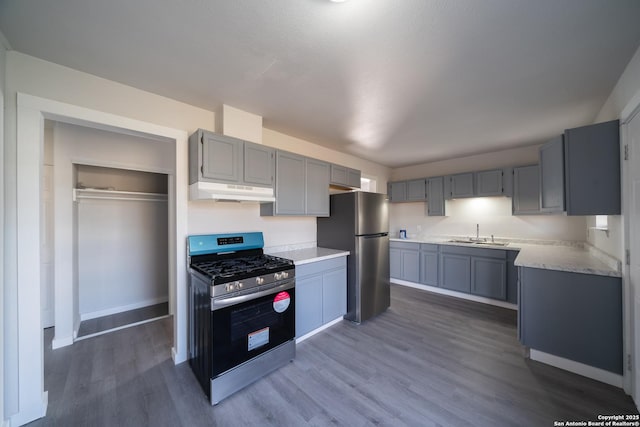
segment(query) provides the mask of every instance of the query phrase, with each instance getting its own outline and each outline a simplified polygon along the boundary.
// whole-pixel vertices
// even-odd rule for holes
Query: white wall
[[[118,249],[113,246],[144,232],[162,236],[158,242],[153,239],[130,243],[125,249],[133,251],[128,260],[141,260],[144,266],[154,265],[154,261],[146,258],[153,255],[157,257],[155,262],[165,266],[168,255],[167,202],[163,203],[164,212],[158,212],[158,207],[149,202],[127,202],[83,201],[74,207],[71,190],[75,185],[74,164],[82,164],[174,174],[175,157],[173,144],[57,122],[54,127],[54,178],[55,309],[55,341],[69,339],[79,326],[80,316],[116,307],[159,301],[167,296],[168,288],[166,270],[162,281],[154,281],[152,277],[155,270],[137,267],[122,259],[121,269],[99,273],[94,281],[84,280],[93,275],[90,269],[109,268],[110,259],[118,257]],[[113,230],[111,236],[105,239],[104,245],[94,245],[90,241],[105,232],[104,227],[113,226],[115,220],[132,227],[137,224],[135,229],[123,233]],[[136,212],[148,214],[148,219],[137,218],[128,208],[133,203],[138,204]],[[109,284],[107,279],[123,275],[121,279]],[[140,280],[135,287],[127,277]],[[89,216],[102,224],[97,228]],[[93,283],[92,292],[87,287],[89,283]],[[144,249],[146,253],[135,253]],[[99,261],[106,256],[106,262]]]
[[[530,239],[584,241],[586,237],[586,217],[569,217],[561,215],[541,215],[515,216],[511,215],[511,198],[503,197],[486,198],[460,199],[446,202],[446,217],[428,217],[425,213],[425,203],[399,203],[391,204],[390,213],[390,231],[395,237],[400,229],[407,229],[407,234],[415,236],[450,235],[473,236],[476,231],[476,224],[480,224],[481,235],[488,236]],[[392,180],[399,180],[515,166],[520,166],[539,163],[538,154],[540,145],[529,146],[400,168],[392,170]]]
[[[4,124],[5,110],[4,106],[5,90],[6,48],[3,42],[4,37],[0,32],[0,165],[4,165],[4,145],[5,135]],[[4,173],[0,173],[0,308],[4,314],[6,310],[4,296],[5,291],[4,264],[4,212],[5,208],[4,199]],[[3,424],[5,419],[5,398],[6,394],[4,376],[4,354],[5,350],[4,341],[4,315],[0,316],[0,414],[0,424]]]
[[[198,128],[215,129],[215,113],[55,64],[13,51],[9,51],[6,58],[5,139],[4,178],[6,182],[5,201],[5,294],[4,314],[5,332],[5,413],[13,416],[18,410],[17,347],[18,338],[17,269],[17,188],[16,179],[18,171],[16,122],[17,112],[17,93],[19,92],[147,122],[191,133]],[[188,202],[188,233],[199,233],[258,230],[265,232],[265,246],[311,244],[315,242],[315,220],[311,218],[260,218],[257,204],[216,203],[212,202]],[[308,150],[305,154],[360,169],[365,174],[375,176],[386,186],[389,170],[374,163],[368,162],[272,131],[264,129],[264,144],[278,147],[282,144],[292,151]]]
[[[514,166],[523,166],[539,163],[538,154],[540,144],[522,147],[492,152],[427,163],[405,167],[393,169],[391,175],[393,181],[408,179],[443,175],[473,171],[477,171]]]
[[[616,84],[609,97],[598,114],[593,123],[597,123],[612,120],[619,119],[624,108],[629,104],[632,99],[640,93],[640,49],[639,47]],[[624,260],[624,244],[623,240],[624,226],[622,216],[608,216],[609,235],[601,231],[590,229],[588,233],[588,241],[595,246],[620,260]],[[587,227],[595,227],[595,217],[588,217]]]
[[[390,205],[390,232],[392,237],[397,237],[399,229],[406,229],[409,238],[441,235],[471,237],[476,235],[476,224],[480,225],[480,237],[488,237],[493,234],[496,238],[504,237],[525,239],[581,241],[585,241],[585,217],[568,217],[561,215],[542,215],[512,216],[511,211],[511,198],[503,197],[482,197],[480,198],[460,199],[445,201],[447,217],[428,217],[425,213],[425,203],[416,202],[408,203],[395,203]]]

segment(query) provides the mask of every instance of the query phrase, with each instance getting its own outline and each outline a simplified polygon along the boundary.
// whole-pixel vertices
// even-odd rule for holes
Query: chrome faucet
[[[478,242],[479,238],[479,224],[476,224],[476,239]]]

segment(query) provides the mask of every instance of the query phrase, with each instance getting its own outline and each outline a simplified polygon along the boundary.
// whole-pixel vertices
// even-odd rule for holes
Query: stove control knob
[[[237,289],[241,289],[243,286],[242,282],[235,282],[235,288]]]
[[[258,285],[262,285],[264,282],[264,278],[262,277],[256,277],[256,284]]]
[[[234,290],[234,285],[230,283],[227,283],[225,286],[225,290],[228,292],[230,292]]]
[[[274,279],[277,281],[282,279],[282,274],[280,273],[274,273]]]
[[[287,278],[289,277],[289,273],[285,271],[285,272],[282,273],[282,277],[286,279]]]

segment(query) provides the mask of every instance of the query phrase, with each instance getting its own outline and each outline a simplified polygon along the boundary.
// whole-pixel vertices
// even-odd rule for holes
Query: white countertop
[[[338,250],[320,247],[313,247],[309,248],[299,249],[274,253],[269,254],[271,255],[292,260],[295,265],[301,265],[349,255],[349,251]]]
[[[616,277],[621,277],[621,266],[619,261],[588,244],[572,242],[553,241],[532,243],[520,240],[495,239],[508,244],[504,246],[493,246],[489,244],[478,244],[455,242],[449,242],[450,237],[428,237],[423,239],[390,239],[391,241],[438,244],[508,250],[518,250],[519,254],[516,258],[514,264],[518,266],[598,275]]]

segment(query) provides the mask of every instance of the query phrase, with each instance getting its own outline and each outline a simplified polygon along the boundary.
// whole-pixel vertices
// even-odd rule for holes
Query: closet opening
[[[167,174],[80,164],[74,164],[73,176],[74,186],[73,190],[76,261],[78,312],[80,321],[76,341],[168,316],[169,312],[168,184]]]

